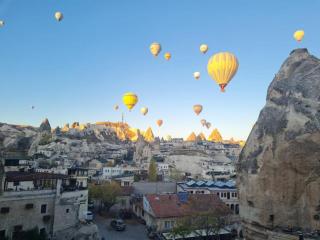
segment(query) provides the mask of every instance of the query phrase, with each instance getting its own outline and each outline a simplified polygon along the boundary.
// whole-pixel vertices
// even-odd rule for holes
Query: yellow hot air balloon
[[[200,51],[204,54],[208,51],[208,45],[204,44],[203,43],[200,47]]]
[[[128,92],[124,94],[122,99],[124,104],[124,106],[125,104],[130,111],[134,106],[135,106],[138,101],[138,99],[137,95],[131,92]]]
[[[202,105],[198,104],[196,105],[195,106],[194,104],[193,109],[197,116],[198,115],[201,113],[201,112],[203,108]]]
[[[166,60],[170,60],[171,59],[171,55],[168,51],[167,54],[166,52],[164,56]]]
[[[62,13],[58,11],[58,12],[55,13],[55,18],[57,21],[61,21],[63,18],[63,14]]]
[[[216,81],[216,82],[220,87],[220,88],[222,92],[226,91],[224,90],[227,85],[231,80],[236,73],[239,65],[236,56],[231,53],[227,52],[221,52],[212,56],[209,60],[207,65],[207,69],[208,73],[212,79]]]
[[[6,23],[2,20],[0,20],[0,27],[3,27],[5,24]]]
[[[148,108],[146,107],[142,107],[140,110],[140,112],[144,115],[146,115],[148,112]]]
[[[117,110],[119,109],[119,106],[118,105],[114,105],[114,109]]]
[[[159,52],[160,54],[161,49],[161,45],[159,43],[155,42],[150,45],[150,50],[151,52],[155,57],[158,56]]]
[[[296,41],[297,40],[299,42],[303,39],[304,35],[304,31],[302,30],[298,30],[296,31],[295,31],[294,35],[293,35]]]
[[[157,119],[157,124],[160,128],[162,126],[163,122],[164,121],[160,119],[158,121]]]
[[[194,72],[193,75],[196,80],[198,80],[200,77],[200,72]]]

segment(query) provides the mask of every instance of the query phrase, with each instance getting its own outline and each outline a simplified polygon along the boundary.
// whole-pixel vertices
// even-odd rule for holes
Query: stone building
[[[41,233],[45,233],[52,239],[72,239],[75,234],[81,220],[84,220],[84,213],[87,209],[88,190],[85,188],[75,188],[71,185],[73,182],[71,177],[67,175],[46,173],[26,172],[6,172],[2,185],[3,192],[0,198],[0,238],[5,237],[12,239],[17,238],[22,231],[29,230],[38,227]],[[98,234],[92,233],[93,236]]]

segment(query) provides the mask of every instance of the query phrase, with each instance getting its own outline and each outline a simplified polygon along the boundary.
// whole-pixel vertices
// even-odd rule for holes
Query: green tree
[[[149,166],[148,176],[148,180],[151,182],[156,182],[157,180],[157,168],[156,161],[153,159],[151,159]]]
[[[171,231],[171,235],[174,237],[186,238],[186,236],[192,233],[195,236],[201,237],[203,239],[212,239],[212,236],[215,235],[217,239],[220,239],[218,234],[221,229],[227,225],[229,221],[230,211],[224,204],[220,205],[213,205],[208,202],[197,199],[195,202],[194,199],[192,199],[184,206],[186,215],[182,218],[177,220],[174,227]]]
[[[176,181],[182,181],[184,178],[183,174],[178,170],[176,168],[172,168],[171,170],[170,168],[170,179]]]
[[[108,212],[112,206],[117,203],[117,198],[120,194],[121,192],[121,188],[118,183],[114,182],[108,182],[99,185],[91,184],[89,186],[89,197],[90,199],[94,199],[100,201],[100,210],[104,209]]]

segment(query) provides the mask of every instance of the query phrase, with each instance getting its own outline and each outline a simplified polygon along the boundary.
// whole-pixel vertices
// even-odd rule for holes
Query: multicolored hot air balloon
[[[211,125],[211,123],[210,122],[206,122],[206,124],[205,125],[207,129],[210,129]]]
[[[171,59],[171,54],[168,52],[164,54],[165,59],[168,61]]]
[[[142,107],[140,110],[140,112],[144,115],[146,115],[148,112],[148,108],[146,107]]]
[[[203,43],[200,47],[200,49],[201,53],[205,54],[208,50],[208,45],[204,44]]]
[[[61,12],[57,11],[54,16],[55,16],[55,18],[57,21],[61,21],[63,18],[63,14]]]
[[[3,27],[5,24],[6,23],[2,20],[0,20],[0,27]]]
[[[202,105],[198,104],[197,104],[193,106],[193,109],[197,116],[198,115],[201,113],[201,112],[203,108]]]
[[[203,127],[206,125],[206,121],[207,120],[203,119],[200,121]]]
[[[297,40],[298,42],[302,41],[302,40],[304,36],[304,31],[302,30],[299,30],[295,31],[294,35],[293,35],[296,41]]]
[[[193,75],[196,80],[198,80],[200,77],[200,72],[194,72]]]
[[[155,57],[158,56],[159,52],[160,54],[161,49],[161,45],[159,43],[155,42],[150,45],[150,50],[151,52]]]
[[[115,106],[114,104],[114,109],[117,111],[119,108],[120,107],[116,104]]]
[[[224,92],[227,85],[231,80],[236,73],[239,65],[238,61],[236,57],[236,56],[231,53],[227,52],[221,52],[214,55],[210,58],[208,62],[207,69],[208,73],[212,79],[216,81],[216,82],[220,87],[221,91]]]
[[[128,92],[124,94],[122,99],[124,104],[127,108],[131,111],[138,101],[138,96],[135,94],[131,92]]]
[[[156,120],[158,121],[156,122],[159,127],[161,127],[163,123],[163,120],[159,119],[160,120]]]

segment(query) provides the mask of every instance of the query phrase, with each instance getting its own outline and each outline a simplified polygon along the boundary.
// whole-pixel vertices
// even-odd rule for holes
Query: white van
[[[93,221],[93,213],[90,211],[85,211],[84,214],[84,220],[89,221]]]

